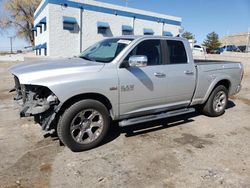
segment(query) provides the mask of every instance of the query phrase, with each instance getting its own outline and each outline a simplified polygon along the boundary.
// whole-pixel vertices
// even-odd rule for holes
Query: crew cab
[[[93,148],[100,144],[108,133],[111,121],[118,121],[120,126],[126,126],[193,112],[197,106],[208,116],[215,117],[222,115],[225,111],[228,101],[228,96],[234,95],[240,91],[243,74],[242,64],[238,62],[194,61],[188,40],[178,37],[146,36],[125,36],[119,37],[107,38],[90,47],[81,53],[79,57],[48,60],[32,63],[20,64],[9,69],[14,76],[16,94],[15,99],[21,106],[20,117],[34,116],[34,120],[46,131],[56,129],[60,140],[73,151],[81,151]]]

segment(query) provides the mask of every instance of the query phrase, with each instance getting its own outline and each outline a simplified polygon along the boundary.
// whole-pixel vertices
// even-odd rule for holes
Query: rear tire
[[[208,116],[212,117],[216,117],[221,115],[224,114],[225,110],[227,106],[228,100],[228,91],[226,87],[222,85],[219,85],[213,90],[203,108],[203,113]]]
[[[106,107],[98,101],[88,99],[77,102],[68,108],[63,114],[60,119],[58,123],[57,130],[59,138],[63,143],[73,151],[77,152],[91,149],[97,146],[102,142],[108,131],[110,124],[110,119],[108,111]]]

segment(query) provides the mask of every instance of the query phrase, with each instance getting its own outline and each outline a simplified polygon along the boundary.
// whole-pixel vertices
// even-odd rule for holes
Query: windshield
[[[107,39],[97,43],[89,48],[82,52],[79,57],[87,60],[99,62],[108,63],[112,61],[133,39],[120,39],[114,38],[116,39]]]

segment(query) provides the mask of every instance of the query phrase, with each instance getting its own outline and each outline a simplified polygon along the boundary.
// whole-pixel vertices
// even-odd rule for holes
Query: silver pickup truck
[[[228,96],[236,94],[240,91],[243,74],[243,68],[241,63],[234,62],[194,61],[189,44],[186,40],[181,38],[154,36],[126,36],[120,37],[108,38],[88,48],[76,58],[47,60],[41,62],[21,64],[13,67],[9,70],[14,76],[16,94],[15,98],[21,105],[20,117],[34,116],[35,121],[41,125],[44,130],[56,129],[61,141],[73,151],[81,151],[93,148],[100,144],[108,132],[111,120],[118,121],[120,126],[125,126],[193,112],[197,106],[208,116],[215,117],[223,114],[228,103]]]

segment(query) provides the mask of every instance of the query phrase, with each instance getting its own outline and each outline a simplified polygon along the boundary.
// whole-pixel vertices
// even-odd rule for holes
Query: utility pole
[[[250,26],[248,29],[247,39],[246,48],[246,52],[247,54],[250,50],[249,46],[250,44],[249,45],[250,39]]]
[[[14,36],[10,37],[8,37],[10,40],[11,52],[12,55],[13,51],[13,47],[11,46],[13,46],[12,43],[12,42],[14,38]]]
[[[125,0],[125,6],[128,7],[128,0]]]
[[[227,51],[227,46],[228,46],[230,41],[229,40],[229,31],[228,29],[226,36],[225,44],[225,48]]]

